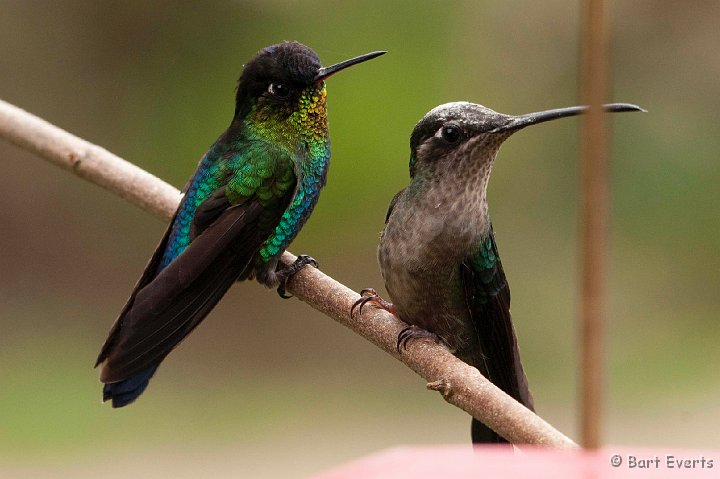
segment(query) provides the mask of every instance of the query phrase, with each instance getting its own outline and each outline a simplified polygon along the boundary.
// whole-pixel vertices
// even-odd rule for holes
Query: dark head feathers
[[[287,41],[261,49],[247,64],[246,64],[238,82],[236,98],[236,116],[250,108],[252,99],[256,98],[266,91],[270,83],[277,82],[287,84],[300,89],[312,84],[321,67],[320,61],[316,53],[308,47],[297,42],[291,41]]]

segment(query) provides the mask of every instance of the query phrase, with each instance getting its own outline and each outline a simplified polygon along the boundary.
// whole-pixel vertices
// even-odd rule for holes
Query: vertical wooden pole
[[[582,447],[597,448],[601,443],[601,426],[603,418],[603,372],[604,354],[603,327],[609,209],[608,155],[606,149],[608,134],[605,127],[605,115],[599,106],[604,103],[608,80],[608,20],[604,0],[585,0],[582,27],[581,76],[581,92],[582,102],[592,107],[581,123],[581,189],[582,199],[580,215],[580,227],[582,246],[581,282],[579,320],[581,366],[580,373],[580,434]]]

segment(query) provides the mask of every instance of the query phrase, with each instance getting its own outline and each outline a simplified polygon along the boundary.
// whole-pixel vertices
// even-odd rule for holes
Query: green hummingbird
[[[462,360],[478,368],[489,380],[532,411],[533,400],[521,362],[515,331],[510,316],[510,290],[500,259],[488,210],[487,187],[493,165],[501,144],[511,135],[524,127],[585,112],[588,107],[571,107],[515,116],[498,113],[481,105],[465,102],[455,102],[438,106],[426,114],[414,128],[410,141],[410,184],[392,199],[378,249],[378,258],[383,278],[392,303],[382,300],[373,289],[363,290],[363,297],[354,304],[351,313],[369,302],[390,312],[409,325],[399,334],[397,346],[401,352],[412,339],[425,338],[444,343]],[[507,442],[473,417],[471,430],[473,443]],[[642,111],[638,106],[627,104],[610,104],[603,107],[609,112]]]
[[[309,217],[325,184],[330,157],[330,143],[327,123],[325,79],[350,66],[369,60],[385,53],[381,51],[369,53],[328,67],[322,67],[317,54],[308,47],[296,42],[284,42],[261,49],[244,67],[238,82],[233,120],[204,156],[184,189],[184,195],[170,224],[114,325],[97,359],[96,365],[102,365],[100,380],[104,383],[103,401],[112,400],[112,407],[122,407],[134,401],[145,389],[161,362],[207,315],[235,281],[253,279],[270,288],[277,288],[283,298],[287,279],[308,263],[316,264],[312,258],[303,255],[289,268],[278,268],[279,258]]]

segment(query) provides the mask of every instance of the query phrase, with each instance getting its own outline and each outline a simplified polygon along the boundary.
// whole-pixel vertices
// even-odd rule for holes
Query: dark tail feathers
[[[103,402],[111,400],[113,408],[120,408],[132,403],[142,394],[148,385],[158,366],[154,366],[125,380],[114,383],[105,384],[103,390]]]

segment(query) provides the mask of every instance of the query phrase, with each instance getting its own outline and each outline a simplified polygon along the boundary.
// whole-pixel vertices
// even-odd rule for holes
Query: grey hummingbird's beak
[[[498,133],[518,130],[528,126],[537,124],[566,117],[579,115],[588,112],[591,107],[585,106],[573,106],[564,108],[554,109],[515,116],[511,116],[509,121],[505,124],[488,131],[490,133]],[[603,110],[607,112],[631,112],[636,111],[645,112],[647,111],[637,105],[626,103],[613,103],[603,105]]]

